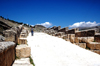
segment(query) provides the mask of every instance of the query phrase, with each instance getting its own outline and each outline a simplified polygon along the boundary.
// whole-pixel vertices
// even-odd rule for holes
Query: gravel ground
[[[35,66],[100,66],[100,55],[92,52],[88,50],[82,48],[69,42],[70,41],[66,41],[60,38],[48,35],[49,34],[35,32],[33,37],[32,35],[31,37],[31,34],[29,34],[28,38],[27,36],[28,44],[31,48],[31,55],[35,64]]]

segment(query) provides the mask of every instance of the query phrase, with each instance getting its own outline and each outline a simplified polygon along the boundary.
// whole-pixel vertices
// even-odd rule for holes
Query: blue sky
[[[45,26],[46,25],[47,27],[52,26],[61,26],[62,28],[65,27],[69,27],[71,28],[83,26],[83,27],[90,26],[94,26],[99,25],[100,21],[100,0],[0,0],[0,16],[2,16],[6,18],[7,18],[7,15],[9,19],[14,20],[20,22],[27,23],[31,25],[41,24]]]

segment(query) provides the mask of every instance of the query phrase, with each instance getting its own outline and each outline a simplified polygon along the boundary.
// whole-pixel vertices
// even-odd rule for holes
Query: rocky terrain
[[[41,25],[35,25],[34,28],[35,31],[38,32],[43,32],[44,28],[45,29],[47,28]]]
[[[0,33],[1,35],[3,31],[9,29],[13,27],[17,27],[23,24],[23,28],[24,27],[30,28],[29,25],[22,23],[14,21],[15,20],[5,19],[5,18],[1,16],[0,19]]]
[[[96,32],[100,33],[100,24],[99,26],[89,27],[79,27],[79,30],[83,30],[94,29],[96,30]]]

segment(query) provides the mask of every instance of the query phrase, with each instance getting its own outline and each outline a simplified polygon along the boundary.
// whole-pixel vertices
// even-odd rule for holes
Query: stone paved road
[[[70,42],[63,40],[63,39],[48,35],[44,33],[35,33],[34,36],[30,36],[32,35],[30,33],[28,37],[27,38],[29,47],[30,45],[31,47],[31,53],[33,60],[35,64],[35,66],[100,66],[100,55],[97,54],[85,49],[79,47],[75,45],[70,43]]]

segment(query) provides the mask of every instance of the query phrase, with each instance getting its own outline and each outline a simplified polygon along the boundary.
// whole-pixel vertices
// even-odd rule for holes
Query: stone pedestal
[[[21,44],[23,45],[17,45],[16,50],[16,55],[18,58],[22,58],[29,57],[31,53],[31,48],[29,46],[25,45]]]

